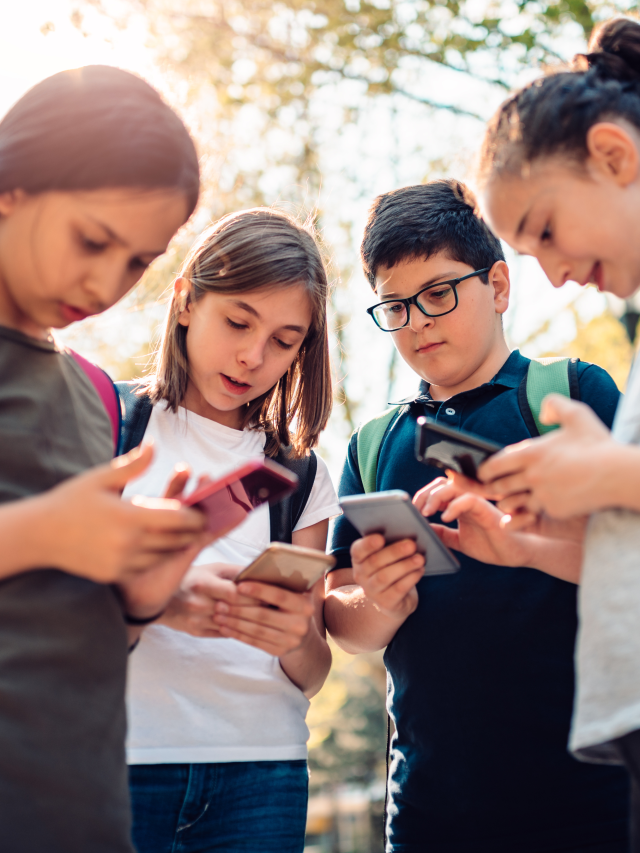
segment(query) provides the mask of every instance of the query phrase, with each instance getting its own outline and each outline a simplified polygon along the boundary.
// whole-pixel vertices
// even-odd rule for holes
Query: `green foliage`
[[[333,658],[332,670],[322,690],[312,701],[307,720],[310,729],[309,756],[312,789],[324,788],[356,783],[367,784],[384,778],[387,718],[385,709],[386,675],[381,653],[352,656],[346,654],[331,643]]]

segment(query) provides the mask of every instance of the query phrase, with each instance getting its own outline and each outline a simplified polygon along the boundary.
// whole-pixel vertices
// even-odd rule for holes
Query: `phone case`
[[[246,580],[255,580],[284,587],[295,592],[303,592],[308,590],[322,577],[326,570],[335,566],[335,558],[320,551],[282,543],[273,543],[236,577],[236,583]]]
[[[443,470],[450,469],[477,481],[477,468],[487,459],[503,447],[498,444],[481,438],[471,433],[452,429],[425,417],[420,417],[417,421],[416,444],[416,458],[425,464],[432,465]]]
[[[282,466],[270,460],[254,460],[214,482],[208,483],[198,489],[182,500],[184,505],[198,508],[206,514],[209,520],[209,530],[216,533],[228,531],[242,522],[252,510],[266,502],[275,503],[294,491],[298,484],[297,476]]]
[[[341,499],[340,503],[346,517],[363,536],[378,532],[383,535],[388,544],[406,538],[415,540],[419,552],[426,555],[425,575],[452,573],[460,568],[459,562],[450,550],[444,546],[427,521],[413,505],[408,494],[400,490],[391,490],[381,492],[352,496]]]

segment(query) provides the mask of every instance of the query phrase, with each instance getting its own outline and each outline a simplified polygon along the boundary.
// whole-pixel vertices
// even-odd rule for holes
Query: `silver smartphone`
[[[426,556],[424,575],[440,574],[456,572],[461,566],[453,554],[440,540],[427,521],[414,506],[408,493],[400,490],[385,491],[346,497],[341,499],[340,504],[346,517],[362,536],[378,533],[383,535],[388,544],[403,539],[412,539],[416,541],[418,551]]]

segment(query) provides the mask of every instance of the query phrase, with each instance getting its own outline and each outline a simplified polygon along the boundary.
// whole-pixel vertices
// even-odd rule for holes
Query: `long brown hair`
[[[265,431],[266,435],[265,453],[273,457],[281,447],[291,446],[294,456],[304,455],[317,443],[320,433],[326,426],[332,408],[332,386],[329,353],[327,319],[328,279],[310,222],[301,225],[285,213],[267,208],[255,208],[226,216],[205,231],[187,255],[179,274],[191,283],[187,296],[174,294],[170,304],[163,336],[156,358],[154,375],[148,379],[147,389],[154,403],[162,401],[174,412],[184,399],[189,379],[186,343],[187,329],[177,321],[187,304],[196,302],[208,293],[232,294],[258,290],[265,287],[303,285],[312,305],[312,322],[306,337],[289,369],[268,392],[247,404],[241,426]]]

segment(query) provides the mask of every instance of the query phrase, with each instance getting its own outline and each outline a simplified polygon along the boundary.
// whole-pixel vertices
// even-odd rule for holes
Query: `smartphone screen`
[[[419,461],[445,470],[449,469],[463,474],[469,478],[477,480],[477,469],[485,460],[503,447],[498,444],[466,432],[452,429],[425,417],[420,417],[417,422],[416,445],[416,456]]]
[[[195,507],[203,511],[209,519],[209,529],[213,532],[232,529],[244,521],[248,514],[263,503],[274,503],[296,490],[298,478],[282,466],[268,460],[249,463],[218,481],[206,485],[198,489],[184,500],[185,505]]]

